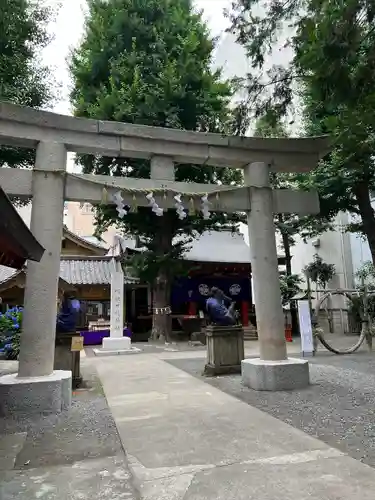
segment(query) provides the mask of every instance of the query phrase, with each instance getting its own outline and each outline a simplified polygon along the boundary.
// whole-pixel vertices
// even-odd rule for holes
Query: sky
[[[79,42],[83,33],[84,13],[86,4],[86,0],[46,0],[47,4],[55,7],[61,4],[55,22],[51,23],[50,30],[54,37],[53,41],[45,50],[43,56],[43,60],[51,69],[54,74],[57,81],[60,85],[60,100],[53,106],[53,111],[64,114],[70,114],[70,107],[68,98],[69,94],[70,81],[67,61],[71,48],[76,46]],[[223,14],[223,10],[230,6],[230,0],[195,0],[196,7],[203,10],[205,20],[207,21],[212,32],[215,36],[223,33],[228,24]]]

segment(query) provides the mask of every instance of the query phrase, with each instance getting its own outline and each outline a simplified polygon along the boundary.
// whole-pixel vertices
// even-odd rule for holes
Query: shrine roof
[[[0,231],[1,235],[0,244],[0,262],[15,269],[21,269],[27,259],[39,262],[43,255],[44,249],[31,232],[2,188],[0,186],[0,211],[1,215],[0,222]]]
[[[68,229],[66,225],[64,225],[63,230],[63,239],[67,238],[74,242],[79,246],[84,247],[95,252],[100,255],[104,255],[108,252],[107,247],[103,242],[92,236],[80,236],[73,232]]]
[[[86,257],[64,257],[60,260],[60,278],[65,282],[72,286],[81,285],[110,285],[111,277],[111,258],[102,256]],[[25,269],[19,271],[0,265],[0,284],[4,284],[14,278],[20,273],[25,272]],[[136,277],[131,276],[130,273],[125,273],[124,280],[124,284],[133,284],[139,281]]]
[[[16,270],[13,268],[8,267],[3,265],[0,265],[0,283],[3,283],[13,278],[17,275],[23,272],[22,270]]]
[[[65,257],[60,260],[60,275],[64,280],[73,285],[109,285],[111,281],[111,257],[86,257],[82,258],[72,257]],[[140,280],[130,275],[130,272],[124,274],[124,282],[128,284],[136,283]]]
[[[243,234],[238,232],[233,232],[230,230],[223,230],[221,231],[206,231],[201,235],[196,237],[190,245],[188,244],[188,250],[183,254],[183,259],[194,262],[208,262],[234,264],[250,264],[250,246],[245,242]],[[278,260],[285,259],[284,255],[278,255]],[[137,248],[136,250],[140,251],[143,249]],[[134,248],[129,248],[129,250],[134,250]]]

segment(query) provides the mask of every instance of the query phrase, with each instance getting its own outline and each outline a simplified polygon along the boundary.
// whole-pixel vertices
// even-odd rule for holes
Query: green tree
[[[220,71],[211,71],[211,60],[215,44],[199,13],[195,12],[190,0],[90,0],[85,32],[82,42],[72,57],[71,68],[74,84],[72,99],[76,116],[199,131],[226,132],[231,119],[229,105],[232,92],[228,84],[220,80]],[[204,221],[201,215],[193,214],[183,221],[179,220],[174,209],[157,218],[148,208],[139,208],[137,213],[130,213],[121,220],[112,206],[97,209],[97,222],[100,229],[114,223],[126,234],[139,237],[146,249],[137,259],[140,276],[152,283],[154,308],[161,308],[169,305],[172,279],[181,272],[181,258],[195,230],[199,233],[210,227],[220,228],[229,219],[214,213],[210,221]],[[79,158],[85,173],[146,178],[150,177],[150,162],[144,160],[95,157],[86,155]],[[175,165],[176,180],[206,183],[230,183],[241,180],[238,171],[191,165]],[[153,314],[153,337],[170,334],[171,327],[170,316]]]
[[[330,134],[334,137],[333,152],[309,175],[300,175],[297,179],[301,187],[318,189],[321,201],[321,213],[323,218],[330,220],[340,211],[348,211],[358,216],[358,222],[347,227],[349,231],[359,231],[367,237],[374,262],[375,258],[375,219],[370,200],[370,192],[375,187],[375,172],[373,154],[375,147],[375,92],[375,34],[374,23],[375,7],[374,2],[366,0],[351,0],[344,2],[301,0],[288,1],[282,5],[276,0],[271,0],[263,9],[263,15],[259,14],[260,0],[238,0],[233,2],[229,15],[232,23],[232,30],[245,48],[253,68],[253,73],[246,82],[248,93],[246,108],[257,114],[269,113],[275,120],[280,116],[285,116],[297,96],[301,97],[305,113],[305,134]],[[289,36],[287,42],[294,50],[294,56],[289,66],[275,66],[269,70],[265,69],[265,57],[275,46],[276,41],[286,34],[285,27],[289,26]]]
[[[52,98],[50,70],[42,64],[40,58],[42,49],[51,41],[47,31],[47,26],[52,14],[52,10],[42,5],[42,2],[31,0],[0,0],[0,100],[35,108],[42,108],[49,104]],[[35,150],[7,147],[0,147],[0,166],[19,167],[29,167],[34,164]]]

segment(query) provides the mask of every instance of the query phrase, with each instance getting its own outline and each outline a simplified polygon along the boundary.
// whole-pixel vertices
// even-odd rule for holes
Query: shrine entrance
[[[9,400],[16,401],[16,410],[27,404],[27,411],[56,411],[69,404],[70,374],[53,372],[56,307],[64,201],[83,201],[93,204],[108,203],[133,205],[135,197],[138,206],[148,206],[160,217],[165,209],[174,209],[177,202],[181,213],[188,202],[208,218],[210,207],[219,212],[247,212],[256,309],[260,347],[260,359],[250,367],[256,382],[269,375],[275,382],[275,390],[280,389],[287,370],[289,376],[300,376],[301,364],[287,358],[279,282],[273,213],[313,214],[319,212],[318,193],[271,189],[269,181],[270,172],[298,172],[311,170],[328,150],[328,139],[324,137],[292,139],[244,138],[77,118],[1,103],[0,108],[0,145],[36,148],[36,162],[33,170],[0,168],[0,184],[8,195],[33,199],[31,223],[31,231],[46,250],[39,264],[29,261],[26,280],[24,326],[22,334],[18,377],[0,377],[0,399],[3,411],[7,411]],[[151,180],[72,174],[66,172],[67,151],[115,157],[145,158],[151,161]],[[240,187],[174,182],[174,163],[186,163],[243,169],[245,185]],[[304,365],[303,374],[308,384],[308,365]]]

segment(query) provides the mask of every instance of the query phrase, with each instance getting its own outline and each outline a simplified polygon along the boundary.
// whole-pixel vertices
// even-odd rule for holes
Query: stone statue
[[[75,331],[78,320],[80,305],[78,300],[65,294],[64,294],[61,305],[60,310],[58,313],[56,321],[56,333],[69,333]]]
[[[210,296],[206,302],[206,309],[209,317],[212,322],[220,326],[230,326],[236,324],[235,311],[235,302],[233,301],[223,293],[223,291],[216,287],[212,287],[210,291]]]

